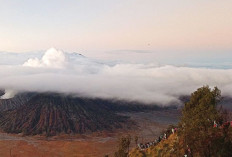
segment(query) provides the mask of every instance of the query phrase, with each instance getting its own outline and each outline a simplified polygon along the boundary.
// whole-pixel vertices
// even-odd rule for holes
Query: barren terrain
[[[129,133],[133,136],[137,135],[139,138],[139,142],[145,142],[157,137],[162,130],[166,128],[170,124],[175,124],[178,122],[178,118],[180,114],[178,110],[167,110],[165,111],[154,111],[150,112],[130,113],[123,113],[123,114],[131,117],[137,124],[136,129],[129,130],[118,130],[112,133],[106,132],[100,132],[89,135],[75,136],[62,136],[49,138],[38,136],[29,136],[15,135],[3,133],[0,133],[0,156],[3,157],[54,157],[67,157],[101,157],[107,154],[108,155],[112,156],[117,148],[117,139],[123,134]],[[132,141],[133,146],[135,141]]]

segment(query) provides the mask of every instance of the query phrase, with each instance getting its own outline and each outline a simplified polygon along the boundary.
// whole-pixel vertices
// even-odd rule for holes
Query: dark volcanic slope
[[[0,99],[0,111],[5,111],[15,109],[27,103],[35,94],[36,93],[21,93],[10,99]]]
[[[110,109],[108,105],[102,105],[97,103],[93,100],[89,99],[72,98],[72,97],[57,95],[59,94],[39,94],[34,96],[28,101],[16,109],[2,112],[0,116],[0,126],[3,131],[10,133],[38,134],[54,135],[60,133],[80,133],[91,132],[99,130],[109,130],[114,128],[118,128],[122,127],[122,122],[128,121],[126,117],[120,116],[115,113]]]

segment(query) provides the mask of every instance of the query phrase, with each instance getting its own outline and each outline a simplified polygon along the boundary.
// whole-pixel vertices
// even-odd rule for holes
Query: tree
[[[131,136],[129,135],[125,136],[123,136],[119,139],[119,143],[118,150],[119,151],[115,152],[115,157],[128,157],[129,155],[129,149],[131,141]]]
[[[221,113],[217,110],[217,106],[221,99],[221,92],[216,86],[214,89],[210,89],[207,85],[203,87],[198,89],[193,93],[191,95],[190,101],[186,103],[182,111],[182,116],[181,120],[179,124],[179,129],[178,133],[183,142],[183,146],[184,150],[189,150],[191,152],[190,156],[199,156],[203,157],[220,156],[226,156],[231,153],[231,146],[231,141],[228,137],[228,130],[223,130],[218,127],[214,127],[214,122],[218,125],[224,123],[223,117]],[[228,148],[221,148],[225,146],[225,142],[228,146]]]
[[[138,136],[135,136],[134,139],[136,145],[137,147],[138,141]]]

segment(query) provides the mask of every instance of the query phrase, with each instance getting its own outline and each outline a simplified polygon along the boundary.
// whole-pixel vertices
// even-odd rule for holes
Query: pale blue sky
[[[190,0],[94,0],[41,0],[37,1],[27,0],[0,0],[0,51],[5,51],[18,52],[44,50],[53,46],[54,47],[68,51],[95,52],[93,56],[100,52],[106,52],[116,50],[136,50],[157,51],[164,52],[168,55],[178,51],[183,52],[179,55],[189,52],[210,54],[211,52],[216,50],[221,53],[228,53],[232,48],[232,0]]]

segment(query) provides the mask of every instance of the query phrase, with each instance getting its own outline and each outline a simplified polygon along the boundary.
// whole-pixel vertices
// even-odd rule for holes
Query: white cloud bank
[[[76,53],[67,53],[51,48],[45,52],[42,58],[33,58],[29,59],[22,65],[0,65],[0,88],[8,89],[10,91],[19,91],[58,92],[83,96],[103,98],[113,98],[125,100],[138,101],[146,103],[169,104],[173,102],[178,102],[178,96],[189,94],[198,88],[204,85],[217,86],[221,89],[224,95],[232,96],[232,70],[228,69],[211,69],[201,68],[179,67],[168,65],[162,66],[158,66],[155,64],[132,64],[118,63],[112,64],[102,63],[85,57]]]

